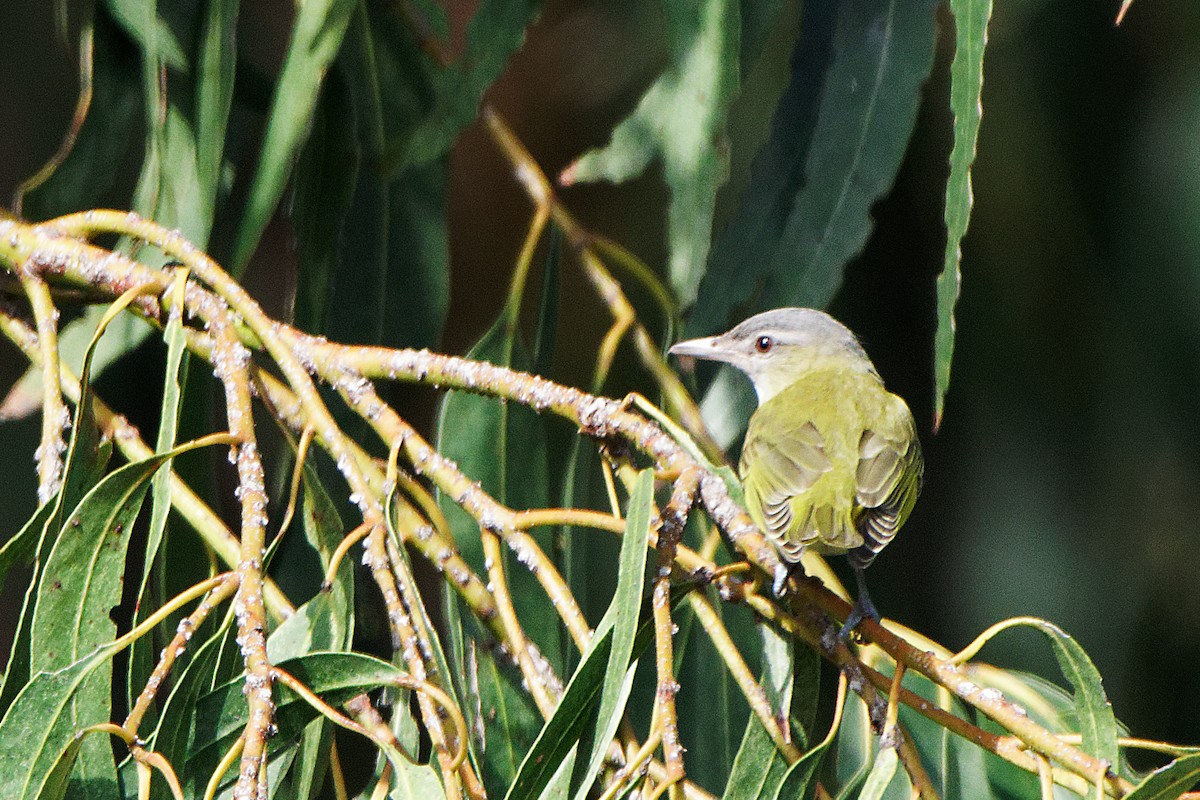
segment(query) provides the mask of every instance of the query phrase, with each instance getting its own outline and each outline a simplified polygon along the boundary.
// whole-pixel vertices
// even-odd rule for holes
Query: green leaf
[[[888,747],[880,750],[876,757],[873,765],[859,796],[859,800],[881,800],[892,779],[896,776],[899,762],[898,753],[894,747]]]
[[[194,446],[190,444],[117,469],[94,487],[69,517],[50,554],[39,583],[30,634],[30,667],[32,672],[50,672],[76,662],[114,638],[117,631],[109,612],[119,604],[125,577],[126,553],[132,528],[154,472],[171,457]],[[99,797],[115,796],[117,785],[112,749],[104,737],[90,737],[80,745],[71,791]],[[106,662],[97,667],[86,682],[77,688],[66,708],[67,719],[78,729],[109,720],[111,713],[111,664]]]
[[[871,230],[871,207],[890,187],[906,150],[920,101],[920,90],[931,69],[935,36],[934,3],[929,0],[843,0],[829,3],[805,3],[792,66],[792,79],[776,109],[769,138],[753,161],[749,186],[736,213],[713,247],[688,327],[692,335],[727,329],[733,317],[784,305],[826,306],[840,285],[846,263],[861,250]]]
[[[537,800],[564,760],[575,747],[598,706],[601,688],[613,642],[613,628],[603,632],[597,631],[587,654],[572,676],[555,712],[543,727],[525,757],[516,776],[505,795],[505,800]],[[648,603],[642,603],[632,654],[637,655],[649,644],[654,635],[652,614]],[[672,591],[672,606],[696,586],[687,584]]]
[[[31,563],[37,550],[37,546],[47,521],[54,510],[53,500],[40,506],[17,534],[9,538],[0,548],[0,588],[12,567],[25,567]]]
[[[1183,793],[1190,790],[1200,782],[1200,754],[1191,754],[1177,759],[1151,773],[1129,794],[1125,796],[1126,800],[1174,800]]]
[[[788,767],[757,718],[753,716],[748,722],[723,795],[723,800],[771,800],[780,794],[781,786],[788,772]]]
[[[955,54],[951,67],[950,105],[954,116],[954,143],[950,158],[950,169],[946,193],[945,220],[947,234],[944,267],[937,281],[937,328],[935,336],[935,426],[940,423],[949,384],[955,337],[955,309],[961,286],[961,242],[966,233],[972,206],[971,169],[975,156],[981,113],[982,71],[988,24],[992,11],[992,0],[950,0],[956,28]]]
[[[465,50],[455,62],[443,68],[433,68],[431,76],[433,102],[414,130],[393,142],[389,147],[385,161],[387,173],[395,177],[403,170],[421,166],[444,155],[461,130],[476,118],[483,93],[499,77],[511,56],[525,41],[525,28],[535,20],[541,9],[542,0],[482,0],[467,26]]]
[[[194,74],[194,120],[195,158],[198,192],[210,228],[222,184],[222,168],[226,135],[234,90],[237,53],[235,40],[240,0],[209,0],[206,4],[206,13],[200,21],[201,28]]]
[[[944,800],[980,800],[996,795],[985,788],[990,786],[989,765],[983,750],[906,706],[901,706],[899,720],[910,739],[916,747],[923,765],[940,797]],[[948,692],[915,671],[909,671],[904,674],[904,687],[923,698],[933,705],[964,719],[974,719],[965,706]],[[885,666],[883,672],[891,678],[892,671]],[[1001,759],[989,759],[996,762]]]
[[[640,175],[653,158],[660,158],[671,197],[668,210],[669,272],[671,286],[684,307],[694,301],[709,249],[716,194],[727,175],[727,159],[724,152],[726,116],[738,83],[741,32],[739,6],[734,0],[706,0],[702,3],[682,2],[666,4],[667,34],[670,50],[670,65],[642,98],[634,112],[617,126],[607,147],[584,154],[564,175],[564,181],[624,181]]]
[[[545,429],[541,419],[530,409],[488,397],[461,392],[449,392],[443,400],[438,418],[438,449],[498,501],[512,508],[532,508],[548,506],[548,478]],[[562,666],[561,624],[557,613],[534,576],[522,565],[509,571],[510,589],[527,632],[560,675]],[[469,352],[467,357],[521,370],[528,367],[528,357],[518,342],[512,322],[502,316]],[[478,523],[448,498],[442,497],[441,504],[462,555],[479,574],[485,571]],[[544,551],[550,546],[547,537],[535,535]]]
[[[176,276],[174,299],[163,336],[168,348],[156,446],[156,452],[163,453],[174,447],[177,435],[183,383],[186,379],[188,358],[182,324],[183,272]],[[135,603],[134,624],[140,624],[163,600],[162,564],[158,561],[159,549],[165,532],[171,504],[172,463],[168,460],[152,479],[152,509],[144,552],[143,568]],[[130,650],[127,687],[131,705],[153,669],[153,654],[156,644],[161,645],[161,637],[151,634],[133,643]]]
[[[369,17],[362,5],[353,17],[336,65],[336,73],[354,113],[353,120],[343,120],[336,130],[314,127],[314,136],[325,138],[309,149],[324,145],[327,179],[311,174],[313,159],[302,162],[309,176],[298,175],[297,184],[297,208],[297,232],[301,245],[302,266],[309,265],[298,289],[298,308],[306,313],[302,320],[336,339],[393,346],[435,347],[440,341],[449,302],[449,248],[445,222],[447,159],[442,158],[408,170],[390,182],[380,166],[385,139],[411,130],[432,103],[427,75],[415,65],[422,57],[408,30],[389,28],[386,17]],[[357,158],[358,170],[339,169],[337,162]]]
[[[237,233],[230,264],[234,276],[241,276],[279,202],[311,121],[323,78],[341,46],[352,13],[358,4],[352,0],[311,0],[299,6],[291,39],[277,82],[262,141],[258,165],[250,187],[243,217]]]
[[[651,469],[639,472],[629,500],[619,560],[618,583],[609,608],[594,635],[599,635],[612,626],[612,638],[600,693],[596,724],[589,733],[590,749],[581,750],[583,771],[572,779],[576,800],[585,800],[599,772],[625,710],[636,665],[632,655],[638,626],[638,610],[644,587],[653,498],[654,479]]]
[[[111,444],[101,441],[95,420],[90,385],[92,366],[104,329],[98,327],[86,348],[80,370],[80,398],[77,402],[65,459],[61,488],[51,503],[53,509],[39,533],[33,568],[25,594],[0,692],[0,709],[7,709],[18,691],[31,677],[31,626],[44,563],[63,528],[64,517],[103,476],[111,451]]]
[[[1062,672],[1074,688],[1074,705],[1082,741],[1081,746],[1084,751],[1112,765],[1119,764],[1118,735],[1118,726],[1111,706],[1104,691],[1100,674],[1082,647],[1059,627],[1043,620],[1034,620],[1026,624],[1041,631],[1051,643],[1054,654]]]
[[[548,506],[548,475],[545,433],[541,420],[529,409],[462,392],[451,392],[442,401],[438,422],[438,449],[500,502],[515,508]],[[501,793],[511,784],[522,757],[541,725],[541,719],[520,686],[521,676],[497,661],[490,648],[459,641],[452,651],[454,675],[477,677],[475,686],[459,686],[465,697],[478,697],[478,703],[470,703],[484,714],[472,726],[484,730],[483,777],[489,792]],[[556,672],[563,674],[562,623],[538,581],[524,566],[514,562],[506,548],[504,558],[511,593],[526,631]],[[468,354],[471,358],[522,368],[528,363],[517,342],[514,324],[503,314]],[[478,523],[446,496],[439,500],[463,557],[480,574],[486,572]],[[459,612],[458,600],[453,598],[452,630],[457,637],[467,633],[474,642],[487,642],[487,638],[474,622]],[[544,550],[549,545],[544,535],[537,537]],[[510,480],[509,475],[520,475],[520,480]]]
[[[178,662],[173,672],[174,679],[149,744],[154,751],[161,753],[168,763],[182,766],[189,754],[191,732],[195,722],[194,713],[198,699],[212,690],[219,651],[225,641],[225,632],[232,625],[233,617],[231,613],[205,640],[195,635],[189,649],[188,660],[182,664]],[[216,763],[215,758],[208,770],[189,770],[179,776],[190,796],[197,796],[203,792],[203,786]],[[159,786],[152,796],[157,800],[170,796],[165,786]]]
[[[156,0],[106,0],[106,4],[113,17],[142,51],[155,53],[155,60],[160,59],[168,66],[175,70],[187,70],[187,58],[169,25],[157,15]]]
[[[756,715],[749,718],[722,800],[770,800],[778,795],[789,768]],[[768,625],[761,623],[758,627],[761,640],[763,672],[760,682],[773,709],[790,709],[794,683],[795,642],[782,636]]]
[[[72,764],[59,761],[62,754],[70,754],[79,725],[73,701],[80,687],[98,667],[108,664],[112,654],[111,650],[102,649],[59,671],[39,673],[23,687],[0,723],[0,797],[15,798],[62,797],[66,790],[65,769]],[[106,748],[111,752],[108,742],[102,740]],[[52,777],[57,785],[48,785]]]

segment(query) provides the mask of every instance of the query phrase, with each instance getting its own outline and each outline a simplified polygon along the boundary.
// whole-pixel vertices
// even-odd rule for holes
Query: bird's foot
[[[856,601],[844,623],[839,633],[839,638],[844,642],[849,640],[854,631],[863,620],[868,618],[876,622],[880,621],[881,617],[874,605],[867,590],[861,569],[856,569],[855,573],[858,586],[858,593]]]

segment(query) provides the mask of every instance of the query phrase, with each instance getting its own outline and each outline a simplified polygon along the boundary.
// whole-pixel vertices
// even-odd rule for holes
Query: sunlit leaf
[[[178,429],[183,384],[186,380],[188,358],[182,322],[182,302],[186,272],[177,274],[173,291],[172,312],[169,316],[163,335],[168,350],[167,354],[158,431],[155,448],[158,453],[166,452],[174,447]],[[158,558],[160,544],[165,533],[171,505],[171,461],[152,478],[152,510],[146,540],[142,573],[139,583],[134,618],[135,624],[140,623],[163,599],[162,565]],[[153,668],[153,653],[162,642],[151,634],[135,642],[130,650],[127,685],[131,704]]]
[[[668,209],[669,269],[670,284],[683,306],[694,301],[708,254],[716,194],[728,171],[724,142],[727,108],[737,88],[741,37],[739,4],[728,0],[706,0],[702,3],[666,3],[667,38],[671,60],[666,70],[644,95],[635,111],[615,128],[608,146],[584,154],[565,174],[564,181],[625,181],[640,174],[652,160],[659,157],[672,198]]]
[[[201,28],[193,74],[195,89],[194,120],[195,158],[198,193],[205,219],[210,227],[222,186],[222,171],[228,122],[232,104],[237,53],[235,40],[240,0],[211,0],[204,5],[206,12],[200,22]]]
[[[109,664],[112,653],[104,650],[89,655],[60,671],[36,674],[22,689],[0,723],[0,797],[21,798],[38,798],[44,792],[61,798],[66,790],[65,779],[66,769],[73,765],[68,761],[65,765],[60,759],[65,753],[72,760],[69,748],[73,748],[78,724],[73,702],[80,687],[100,666]],[[55,788],[46,785],[53,776],[58,784]]]
[[[600,769],[622,718],[631,687],[636,663],[632,655],[639,622],[638,611],[644,588],[654,482],[652,470],[641,471],[631,493],[626,514],[626,524],[621,547],[617,587],[607,613],[597,628],[596,635],[602,634],[611,625],[612,638],[600,693],[596,723],[583,741],[585,746],[580,752],[583,771],[572,779],[576,800],[585,800]]]
[[[789,770],[788,765],[758,718],[752,715],[747,723],[745,732],[723,795],[723,800],[774,800]],[[763,675],[760,682],[773,709],[788,709],[790,713],[794,684],[795,643],[764,623],[758,626],[762,644]]]
[[[896,776],[899,762],[897,750],[893,747],[888,747],[880,750],[877,755],[870,771],[859,795],[859,800],[881,800],[893,778]]]
[[[988,23],[992,12],[992,0],[951,0],[950,6],[955,18],[956,48],[951,68],[950,104],[954,117],[954,141],[946,193],[945,222],[948,231],[943,271],[937,280],[937,331],[935,337],[935,425],[940,421],[949,384],[955,332],[954,311],[960,288],[961,242],[966,233],[973,201],[971,186],[971,167],[974,161],[981,114],[982,70]]]
[[[572,676],[553,714],[543,727],[524,759],[516,776],[505,795],[505,800],[536,800],[554,776],[562,762],[575,747],[589,722],[594,716],[599,702],[600,692],[613,641],[613,628],[603,632],[597,631],[587,654]],[[635,657],[650,643],[654,634],[652,615],[648,603],[642,603],[633,651]],[[672,591],[672,606],[695,586],[684,586]]]

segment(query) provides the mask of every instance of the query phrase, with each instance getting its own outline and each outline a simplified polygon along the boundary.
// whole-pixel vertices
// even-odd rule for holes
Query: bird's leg
[[[878,622],[880,620],[880,616],[871,600],[866,586],[863,568],[855,566],[854,571],[857,584],[857,597],[854,605],[839,633],[839,638],[844,641],[848,640],[853,631],[866,617]]]

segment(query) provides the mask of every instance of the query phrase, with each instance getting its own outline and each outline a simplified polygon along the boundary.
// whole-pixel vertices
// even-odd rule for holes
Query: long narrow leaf
[[[1200,783],[1200,753],[1181,757],[1150,774],[1129,794],[1125,796],[1127,800],[1173,800]]]
[[[714,246],[688,327],[694,335],[728,328],[733,312],[749,312],[782,305],[826,306],[840,285],[845,264],[861,250],[871,229],[871,207],[891,186],[911,136],[922,86],[931,69],[935,34],[934,4],[928,0],[845,0],[823,3],[805,3],[789,84],[776,109],[769,138],[754,160],[749,186],[738,210]]]
[[[524,759],[516,776],[505,796],[505,800],[536,800],[554,776],[562,762],[576,745],[588,722],[595,714],[613,640],[612,628],[602,633],[597,631],[588,654],[575,671],[554,713],[544,726]],[[633,650],[635,656],[649,644],[653,636],[653,621],[648,603],[642,603]],[[672,592],[672,605],[696,587],[688,584]]]
[[[971,167],[974,161],[981,114],[982,70],[988,23],[992,12],[992,0],[951,0],[950,6],[955,18],[956,34],[956,51],[951,67],[951,109],[954,115],[954,142],[950,160],[950,173],[947,185],[945,215],[947,238],[943,271],[937,280],[937,329],[935,337],[935,425],[940,422],[949,385],[955,333],[954,311],[960,291],[961,242],[966,233],[973,202],[971,186]]]
[[[603,634],[607,624],[612,626],[612,639],[600,694],[596,725],[592,731],[590,751],[582,752],[584,769],[582,774],[573,779],[576,800],[585,800],[608,752],[608,748],[623,716],[636,664],[633,659],[633,649],[639,621],[637,612],[644,586],[653,497],[653,472],[644,469],[639,474],[629,500],[621,549],[618,582],[609,609],[595,635]]]
[[[75,739],[78,723],[73,707],[77,691],[99,666],[109,663],[111,652],[101,651],[90,655],[60,671],[38,674],[25,685],[0,723],[0,798],[38,798],[44,790],[61,798],[64,792],[61,758]],[[50,790],[46,785],[53,774],[60,784]]]
[[[340,47],[352,13],[357,4],[354,0],[311,0],[299,6],[294,29],[278,80],[261,147],[259,162],[250,188],[245,211],[236,236],[231,264],[234,275],[241,275],[278,204],[312,118],[322,80]]]

